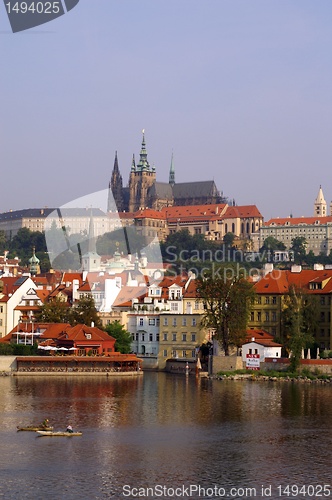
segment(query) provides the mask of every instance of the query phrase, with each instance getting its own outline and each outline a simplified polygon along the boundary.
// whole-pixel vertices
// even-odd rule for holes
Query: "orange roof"
[[[190,219],[194,218],[195,220],[199,219],[203,220],[211,218],[211,216],[219,218],[224,213],[227,206],[226,204],[210,204],[208,205],[203,205],[181,206],[165,207],[162,209],[168,222],[173,221],[171,220],[177,221],[179,218]]]
[[[270,226],[275,225],[279,226],[290,225],[310,225],[317,224],[316,220],[321,224],[326,224],[332,222],[332,216],[327,216],[323,217],[301,217],[295,218],[291,217],[283,218],[277,218],[271,219],[263,224],[266,226]]]
[[[75,280],[78,280],[81,285],[82,281],[82,273],[76,272],[78,273],[70,272],[64,272],[62,276],[61,281],[63,283],[72,283],[74,279]]]
[[[246,333],[247,333],[246,341],[248,342],[253,341],[250,339],[254,338],[256,340],[254,341],[269,340],[273,340],[274,338],[275,337],[262,329],[248,329]]]
[[[274,270],[263,278],[254,284],[255,291],[259,294],[283,294],[288,293],[290,284],[300,288],[302,288],[309,293],[316,294],[323,294],[332,293],[332,270],[303,270],[299,273],[286,270]],[[313,289],[308,285],[315,282],[318,283],[322,283],[322,287]]]
[[[239,218],[256,217],[263,218],[262,214],[260,212],[256,206],[257,205],[246,205],[244,206],[229,206],[226,211],[224,218]]]
[[[73,327],[68,326],[63,333],[59,335],[58,340],[81,341],[86,341],[87,339],[86,334],[92,335],[90,341],[95,341],[106,340],[115,342],[114,338],[105,332],[96,327],[89,327],[83,324],[79,324]]]
[[[144,209],[136,212],[135,211],[134,218],[135,219],[143,218],[156,219],[165,220],[165,213],[161,211],[158,211],[150,209]]]

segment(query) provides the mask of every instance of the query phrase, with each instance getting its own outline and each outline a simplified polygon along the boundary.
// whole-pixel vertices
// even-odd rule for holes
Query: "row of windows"
[[[264,314],[264,321],[267,322],[271,320],[273,322],[277,321],[277,313],[274,311],[273,310],[270,314],[270,311],[265,311]],[[262,313],[261,311],[257,311],[257,322],[262,321]],[[254,322],[255,320],[255,313],[253,310],[251,313],[251,322]]]
[[[265,296],[264,299],[264,303],[267,304],[277,304],[277,297],[275,296],[269,297],[271,296]],[[256,303],[258,304],[262,304],[262,297],[260,296],[259,295],[256,299]]]
[[[184,358],[190,357],[195,358],[196,356],[196,351],[194,350],[190,351],[182,350],[184,351],[180,351],[181,357]],[[178,358],[179,356],[179,351],[173,350],[171,354],[172,358]],[[164,357],[168,357],[168,350],[166,349],[164,350],[163,351],[163,355]],[[189,357],[188,355],[189,353]]]
[[[180,325],[180,322],[181,318],[172,318],[172,326],[177,326],[178,321]],[[182,320],[182,326],[187,326],[188,320],[190,318],[183,317]],[[163,319],[163,326],[168,326],[169,324],[169,318],[165,317]],[[193,326],[197,326],[197,318],[193,317],[195,318],[191,318],[191,325]]]
[[[136,333],[132,334],[132,340],[137,342],[139,341],[143,342],[147,341],[147,340],[151,342],[155,341],[158,342],[160,341],[160,337],[159,333],[155,334],[151,333],[148,334],[144,332],[140,333]],[[180,341],[185,342],[189,341],[194,342],[196,342],[196,334],[194,333],[189,334],[185,333],[180,334],[174,333],[172,333],[171,336],[173,342]],[[163,341],[168,341],[169,336],[168,333],[164,333],[163,336]]]

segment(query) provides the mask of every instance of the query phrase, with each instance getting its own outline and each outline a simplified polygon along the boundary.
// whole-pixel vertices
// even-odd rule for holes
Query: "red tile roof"
[[[290,225],[299,225],[301,224],[306,225],[310,225],[317,224],[316,220],[321,224],[326,224],[332,222],[332,216],[326,216],[324,217],[301,217],[295,218],[291,217],[283,218],[274,218],[269,220],[264,223],[264,226],[270,226],[275,225],[279,226]]]

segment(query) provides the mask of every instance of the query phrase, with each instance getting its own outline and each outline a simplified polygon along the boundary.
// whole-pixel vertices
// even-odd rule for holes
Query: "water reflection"
[[[53,498],[79,499],[92,498],[121,498],[123,485],[150,486],[161,484],[172,486],[194,484],[236,487],[294,483],[329,483],[329,466],[331,461],[332,389],[326,386],[279,383],[215,381],[166,374],[146,373],[140,378],[83,377],[21,378],[4,377],[0,378],[0,413],[2,424],[0,436],[4,452],[0,457],[3,481],[0,485],[0,494],[6,498],[43,498],[51,490]],[[37,438],[31,433],[15,433],[16,425],[39,422],[46,417],[50,418],[58,428],[63,428],[70,422],[75,428],[83,431],[83,436],[77,439]]]

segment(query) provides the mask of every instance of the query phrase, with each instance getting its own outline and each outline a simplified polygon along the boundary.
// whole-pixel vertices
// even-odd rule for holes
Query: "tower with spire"
[[[114,165],[112,173],[111,180],[109,184],[108,201],[108,206],[107,208],[108,212],[112,212],[116,211],[120,212],[124,210],[123,189],[123,183],[119,168],[118,163],[117,151],[116,150],[115,155]]]
[[[129,182],[129,211],[132,212],[148,207],[148,190],[156,182],[156,174],[155,167],[151,167],[148,161],[145,139],[145,134],[143,129],[143,134],[139,161],[136,166],[134,156],[131,168]]]
[[[173,187],[175,183],[175,174],[173,158],[173,153],[172,151],[171,162],[169,176],[169,184]]]
[[[96,239],[94,235],[94,224],[92,210],[91,211],[89,223],[88,244],[88,248],[86,253],[82,257],[82,271],[84,272],[100,271],[101,257],[97,254],[96,247]]]
[[[319,191],[314,204],[314,216],[323,217],[327,216],[327,204],[325,200],[321,186],[320,185]]]

